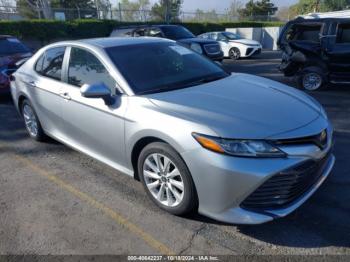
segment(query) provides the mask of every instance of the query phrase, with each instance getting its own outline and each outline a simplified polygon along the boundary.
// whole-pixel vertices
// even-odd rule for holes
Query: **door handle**
[[[29,81],[28,84],[30,87],[37,87],[36,83],[34,82],[36,81]]]
[[[66,100],[71,100],[71,96],[70,98],[69,93],[65,92],[64,93],[60,93],[59,95]]]

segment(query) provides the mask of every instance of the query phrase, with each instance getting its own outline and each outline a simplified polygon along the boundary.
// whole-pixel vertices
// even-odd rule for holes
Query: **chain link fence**
[[[131,10],[125,9],[120,6],[117,8],[111,6],[99,9],[94,8],[92,9],[83,9],[78,7],[74,8],[50,8],[50,10],[43,10],[39,8],[32,8],[30,11],[26,10],[21,10],[20,8],[13,6],[0,6],[0,20],[13,20],[36,19],[50,19],[63,20],[86,19],[103,19],[114,20],[124,22],[149,22],[153,21],[162,22],[166,22],[166,15],[155,14],[150,10]],[[227,13],[218,13],[214,11],[202,12],[191,12],[181,11],[171,22],[199,22],[203,23],[205,22],[212,23],[246,21],[276,21],[279,19],[274,16],[259,16],[243,17],[237,14]]]

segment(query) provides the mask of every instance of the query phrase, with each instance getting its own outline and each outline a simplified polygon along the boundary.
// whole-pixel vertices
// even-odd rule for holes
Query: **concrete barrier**
[[[278,49],[277,45],[277,41],[282,28],[280,27],[266,27],[262,28],[226,28],[226,31],[230,32],[237,33],[243,37],[243,38],[252,39],[258,41],[262,44],[263,48],[267,50],[276,50]]]

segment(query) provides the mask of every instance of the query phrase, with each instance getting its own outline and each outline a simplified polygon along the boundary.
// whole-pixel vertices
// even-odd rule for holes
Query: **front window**
[[[237,34],[230,32],[226,32],[222,33],[223,36],[230,40],[238,40],[243,38],[238,34]]]
[[[338,27],[337,33],[336,42],[342,44],[349,44],[350,42],[350,23],[342,23],[344,24],[339,24]]]
[[[221,67],[193,51],[177,44],[176,43],[155,43],[139,44],[134,47],[124,46],[113,47],[106,50],[114,63],[128,82],[135,94],[141,94],[161,92],[184,88],[202,83],[216,80],[228,76],[228,75]]]
[[[168,38],[174,40],[184,39],[189,38],[195,38],[195,37],[190,31],[185,28],[181,26],[166,26],[162,27],[162,29],[163,32],[167,39]]]
[[[3,38],[5,39],[0,39],[0,56],[12,55],[22,53],[29,53],[30,51],[29,49],[16,38]]]
[[[116,87],[116,83],[109,73],[105,67],[94,55],[87,51],[83,49],[72,47],[70,57],[68,72],[68,83],[75,86],[80,87],[85,84],[90,84],[103,83],[107,86],[112,90]]]
[[[295,24],[288,28],[286,32],[285,37],[287,41],[300,41],[313,42],[318,43],[320,40],[320,35],[322,27],[322,24],[318,23],[314,24],[310,24],[306,23],[307,24]]]

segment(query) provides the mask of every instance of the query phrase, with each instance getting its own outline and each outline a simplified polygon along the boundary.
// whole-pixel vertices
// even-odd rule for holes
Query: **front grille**
[[[313,144],[317,145],[320,149],[325,149],[323,148],[327,147],[328,141],[328,136],[327,131],[325,128],[322,132],[316,135],[312,136],[299,138],[293,139],[285,139],[281,140],[273,141],[276,145],[281,145],[300,144]]]
[[[206,44],[208,45],[204,45],[204,50],[205,48],[206,53],[211,54],[216,54],[221,52],[221,49],[219,44]]]
[[[273,176],[264,183],[241,203],[241,208],[252,209],[263,209],[261,210],[276,209],[286,207],[300,197],[312,187],[320,178],[330,160],[330,154],[329,154],[320,161],[309,160],[299,165],[281,172]]]

